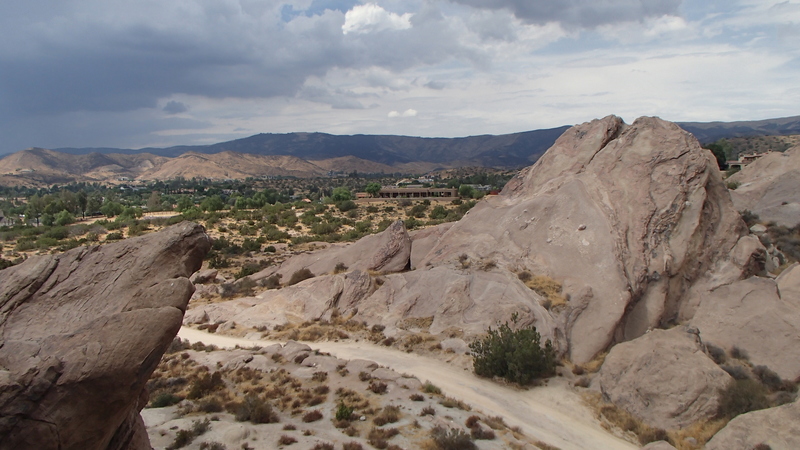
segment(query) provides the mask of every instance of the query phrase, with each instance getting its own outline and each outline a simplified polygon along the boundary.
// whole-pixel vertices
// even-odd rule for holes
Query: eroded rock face
[[[800,401],[795,401],[794,403],[748,413],[735,417],[707,443],[705,449],[710,450],[749,449],[757,448],[758,444],[765,444],[774,449],[800,449]]]
[[[712,416],[716,411],[718,403],[718,390],[725,387],[732,378],[714,363],[704,352],[699,338],[684,327],[676,327],[669,330],[654,330],[637,339],[613,346],[591,387],[600,390],[605,398],[640,418],[651,426],[666,429],[682,428],[700,419]]]
[[[0,284],[0,449],[150,449],[138,411],[147,403],[145,383],[179,329],[187,303],[194,289],[188,277],[199,268],[211,242],[201,226],[185,222],[160,232],[103,246],[77,248],[59,255],[32,258],[22,264],[2,271]]]
[[[766,365],[784,379],[794,380],[800,376],[800,297],[796,296],[788,288],[781,292],[775,280],[765,278],[752,277],[717,289],[709,293],[700,306],[691,324],[699,329],[702,340],[727,350],[735,346],[746,351],[753,365]],[[785,281],[796,278],[800,272],[800,266],[794,266],[783,276]]]
[[[739,172],[730,177],[730,181],[740,183],[739,187],[731,191],[731,196],[738,211],[749,210],[758,214],[761,220],[765,222],[774,221],[780,225],[794,227],[800,223],[800,199],[797,194],[800,183],[800,145],[781,153],[775,152],[762,157],[745,167]]]

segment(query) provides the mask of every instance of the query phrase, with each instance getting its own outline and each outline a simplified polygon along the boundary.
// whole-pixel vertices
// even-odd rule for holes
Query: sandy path
[[[612,435],[600,427],[578,395],[570,390],[562,380],[553,380],[549,386],[526,390],[518,390],[476,377],[470,372],[453,367],[439,360],[362,342],[317,342],[309,345],[324,352],[330,353],[342,359],[367,359],[392,369],[399,373],[410,374],[423,381],[429,380],[441,388],[446,395],[460,399],[486,414],[503,416],[509,425],[521,427],[525,434],[564,450],[607,449],[635,449],[639,447]],[[193,342],[201,342],[226,348],[273,344],[277,341],[251,340],[211,334],[182,326],[178,336]]]

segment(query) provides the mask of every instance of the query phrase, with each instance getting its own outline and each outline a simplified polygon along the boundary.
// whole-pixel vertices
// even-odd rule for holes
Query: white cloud
[[[345,35],[349,33],[361,34],[380,31],[393,30],[401,30],[410,29],[412,26],[410,21],[413,14],[407,13],[400,15],[387,11],[378,5],[373,3],[356,6],[345,14],[345,22],[342,27],[342,31]]]
[[[397,111],[392,111],[388,113],[388,117],[390,118],[405,117],[405,118],[410,117],[416,117],[418,113],[418,111],[414,109],[407,109],[401,113]]]

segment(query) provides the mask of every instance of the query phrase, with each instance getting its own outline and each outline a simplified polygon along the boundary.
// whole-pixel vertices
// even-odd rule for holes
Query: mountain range
[[[536,161],[568,127],[553,128],[501,135],[484,135],[454,138],[431,138],[385,135],[334,135],[322,133],[259,134],[245,138],[210,145],[139,149],[85,148],[28,149],[0,158],[0,185],[38,185],[59,184],[77,181],[104,182],[125,179],[149,180],[198,177],[220,179],[265,176],[288,176],[307,177],[324,176],[332,172],[389,173],[422,173],[437,169],[474,166],[512,169],[527,166]],[[709,143],[721,138],[749,136],[800,134],[800,116],[744,122],[685,122],[678,125],[696,136],[701,143]]]

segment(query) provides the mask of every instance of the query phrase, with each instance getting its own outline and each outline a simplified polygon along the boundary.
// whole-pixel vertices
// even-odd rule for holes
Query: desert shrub
[[[322,382],[326,381],[328,377],[328,373],[323,371],[317,371],[319,372],[314,372],[312,375],[312,379],[313,381]]]
[[[278,441],[278,445],[290,445],[296,443],[297,441],[294,437],[287,435],[283,435],[282,434]]]
[[[542,347],[540,340],[540,336],[535,327],[531,327],[513,330],[507,322],[495,329],[489,328],[487,337],[472,343],[470,347],[473,356],[475,373],[480,376],[489,377],[497,376],[522,385],[526,385],[538,378],[550,376],[555,372],[556,356],[555,350],[548,339]],[[517,323],[517,317],[515,313],[512,317],[512,323]]]
[[[308,279],[315,277],[315,276],[308,268],[304,268],[296,271],[292,275],[287,283],[287,287]]]
[[[123,234],[120,232],[115,232],[107,234],[105,240],[108,241],[119,240],[123,239]]]
[[[383,429],[377,428],[372,428],[368,435],[368,443],[376,448],[381,449],[386,449],[389,445],[387,440],[399,434],[399,430],[396,428]]]
[[[195,405],[194,410],[199,412],[208,413],[223,412],[223,406],[219,399],[215,397],[200,399]]]
[[[292,424],[285,424],[282,429],[286,431],[291,431],[296,430],[296,426]]]
[[[367,381],[371,380],[372,377],[370,373],[363,371],[362,370],[359,374],[359,380],[362,381]]]
[[[447,408],[455,408],[467,411],[471,410],[470,406],[461,401],[451,397],[446,397],[438,402],[438,403]]]
[[[199,420],[193,421],[190,429],[186,430],[181,429],[177,432],[174,440],[170,445],[166,447],[166,450],[176,450],[184,447],[192,443],[195,438],[207,432],[210,426],[210,421],[207,417],[205,420]]]
[[[735,346],[733,346],[730,351],[730,354],[732,358],[743,360],[749,360],[749,356],[747,352],[739,347]]]
[[[638,439],[640,444],[644,446],[652,442],[665,441],[669,440],[668,434],[666,430],[659,428],[645,427],[645,429],[641,430],[638,435]]]
[[[478,440],[492,440],[496,438],[495,433],[491,429],[485,430],[480,425],[476,425],[470,428],[470,435],[473,439]]]
[[[262,286],[268,289],[275,289],[280,287],[281,274],[277,273],[265,279],[261,282]]]
[[[212,441],[213,442],[202,442],[199,447],[200,450],[227,450],[227,447],[221,443]]]
[[[746,369],[739,365],[724,365],[720,366],[723,370],[727,372],[730,376],[737,380],[741,380],[748,379],[749,375]]]
[[[274,412],[271,405],[260,397],[251,394],[246,396],[241,404],[237,405],[235,415],[235,419],[240,422],[248,421],[255,424],[272,423],[277,423],[279,419],[278,415]]]
[[[488,417],[484,419],[484,423],[491,428],[495,430],[499,430],[507,427],[503,418],[500,416],[494,416],[492,417]]]
[[[216,372],[212,374],[206,372],[201,375],[193,382],[189,392],[186,398],[193,399],[199,399],[224,386],[224,383],[220,372]]]
[[[343,444],[343,450],[363,450],[363,448],[361,444],[357,442],[349,442]]]
[[[761,382],[765,386],[771,391],[786,390],[790,383],[785,383],[776,372],[763,365],[753,367],[753,373]]]
[[[431,437],[437,449],[442,450],[473,450],[477,448],[470,435],[459,429],[451,429],[447,430],[442,427],[436,427],[431,430]]]
[[[419,401],[424,401],[424,396],[420,394],[415,394],[417,393],[413,394],[408,398],[412,401],[418,402]]]
[[[767,389],[760,383],[751,379],[743,379],[730,382],[727,387],[721,390],[719,394],[719,403],[717,413],[718,417],[732,418],[738,415],[748,412],[763,409],[770,407],[769,401],[767,397]]]
[[[334,445],[330,443],[318,443],[311,449],[314,450],[334,450]]]
[[[303,422],[308,423],[320,420],[323,416],[322,412],[318,410],[312,410],[304,414],[302,418]]]
[[[465,422],[465,424],[467,428],[471,428],[475,426],[480,420],[479,416],[474,415],[470,415]]]
[[[420,416],[422,416],[431,415],[431,416],[435,415],[435,410],[434,408],[430,406],[427,406],[421,410]]]
[[[348,266],[341,262],[338,262],[335,266],[333,273],[336,274],[342,273],[347,271],[348,270]]]
[[[393,405],[389,405],[384,407],[380,414],[379,414],[372,420],[376,425],[381,426],[387,423],[393,423],[397,422],[400,418],[400,412],[398,407]]]
[[[154,398],[150,403],[149,407],[154,408],[159,408],[171,406],[180,402],[182,398],[171,393],[161,393]]]
[[[387,392],[388,387],[386,383],[373,381],[369,383],[368,389],[371,391],[376,394],[383,394]]]
[[[725,352],[722,348],[715,346],[711,344],[706,344],[706,348],[709,355],[714,361],[718,365],[722,364],[726,362],[727,356]]]
[[[343,420],[349,420],[354,412],[354,408],[346,405],[342,401],[338,405],[335,415],[336,420],[340,421]]]
[[[740,183],[736,181],[727,181],[726,183],[726,187],[731,190],[736,190],[740,185]]]
[[[427,381],[423,384],[422,388],[423,392],[430,394],[439,395],[441,395],[442,392],[440,388],[429,381]]]

